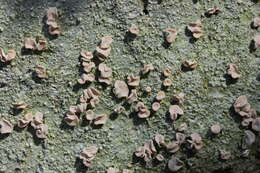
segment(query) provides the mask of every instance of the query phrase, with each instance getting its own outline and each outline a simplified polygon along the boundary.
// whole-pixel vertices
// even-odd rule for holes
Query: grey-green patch
[[[132,155],[137,146],[141,146],[156,133],[163,134],[168,142],[173,136],[177,127],[186,122],[189,128],[185,133],[190,134],[194,132],[201,134],[205,146],[193,157],[186,157],[186,153],[178,152],[178,157],[186,164],[178,172],[207,172],[231,170],[235,172],[256,172],[259,168],[256,147],[257,143],[253,146],[248,158],[241,158],[241,151],[238,146],[243,138],[244,131],[229,113],[230,107],[238,96],[246,95],[251,105],[259,112],[259,81],[258,77],[259,55],[259,47],[250,54],[249,43],[259,33],[259,29],[251,29],[250,24],[255,16],[259,16],[259,5],[251,1],[200,1],[182,0],[148,4],[145,8],[142,2],[138,0],[104,1],[46,1],[21,0],[11,1],[1,0],[0,15],[1,21],[0,26],[1,30],[0,37],[1,46],[6,50],[13,49],[17,51],[17,57],[10,63],[0,63],[0,116],[14,124],[21,118],[11,108],[12,104],[22,99],[31,106],[25,111],[44,112],[45,122],[49,128],[48,138],[43,141],[35,140],[29,130],[17,131],[0,140],[0,172],[13,172],[17,170],[36,172],[80,172],[85,169],[75,158],[86,146],[98,145],[101,149],[88,172],[104,171],[110,167],[116,167],[121,170],[127,168],[136,172],[162,172],[171,156],[165,155],[165,162],[154,166],[150,164],[143,166],[138,163],[132,163]],[[141,122],[134,119],[132,106],[117,116],[112,116],[101,129],[94,129],[84,124],[71,130],[62,120],[69,106],[75,104],[87,85],[77,86],[80,64],[78,60],[78,55],[81,50],[94,51],[102,36],[111,35],[114,39],[110,55],[105,62],[113,71],[113,80],[123,80],[127,74],[135,74],[147,64],[153,64],[154,69],[147,75],[143,75],[140,84],[140,88],[152,87],[152,92],[148,95],[137,92],[139,100],[150,106],[157,92],[161,90],[161,70],[167,67],[171,67],[173,85],[166,90],[167,96],[161,103],[161,108],[152,116]],[[95,82],[88,85],[96,87],[102,91],[100,102],[95,109],[97,114],[106,113],[110,116],[114,111],[114,107],[123,104],[124,100],[117,101],[111,93],[112,86],[104,87]],[[59,19],[62,31],[57,38],[51,36],[41,22],[49,7],[56,7],[61,12]],[[185,116],[181,116],[175,123],[168,123],[166,113],[170,105],[171,97],[181,92],[185,92],[184,109]],[[48,50],[44,52],[35,54],[20,51],[25,37],[33,38],[38,35],[44,35],[48,43]],[[195,41],[184,33],[186,26],[200,18],[203,26],[204,36]],[[226,64],[234,63],[238,66],[242,76],[235,84],[225,78]],[[170,47],[163,47],[163,29],[178,27],[178,37]],[[32,78],[34,67],[39,64],[44,64],[48,70],[49,80],[39,80]],[[141,32],[133,41],[128,42],[124,39],[126,31],[133,23],[137,25]],[[216,123],[223,125],[223,133],[212,139],[207,136],[208,127]],[[196,60],[199,64],[194,71],[181,72],[181,63],[186,60]],[[221,13],[207,17],[200,17],[204,12],[216,5],[221,9]],[[219,160],[219,149],[232,152],[232,158],[224,162]]]

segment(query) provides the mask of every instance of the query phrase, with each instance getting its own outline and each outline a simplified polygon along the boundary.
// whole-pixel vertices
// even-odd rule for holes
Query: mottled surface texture
[[[242,158],[240,146],[245,129],[241,128],[235,117],[230,115],[230,108],[237,97],[241,95],[246,95],[250,103],[259,113],[260,87],[259,75],[260,51],[250,52],[249,45],[254,35],[260,31],[249,26],[254,17],[259,16],[259,2],[247,0],[213,0],[209,1],[199,0],[103,0],[0,0],[0,46],[6,50],[15,49],[18,54],[15,60],[10,64],[0,64],[0,119],[5,119],[15,124],[25,112],[42,112],[49,127],[49,134],[46,140],[40,141],[35,138],[31,128],[21,130],[17,129],[7,137],[1,135],[0,142],[0,171],[5,173],[22,172],[52,173],[57,172],[84,172],[84,168],[78,159],[79,153],[84,147],[95,145],[100,149],[91,168],[86,172],[104,172],[109,167],[128,168],[140,173],[147,172],[152,173],[165,172],[166,161],[160,164],[149,163],[145,165],[134,163],[132,156],[137,147],[142,145],[156,133],[164,135],[167,141],[171,140],[175,133],[174,129],[184,122],[188,124],[189,128],[186,134],[196,132],[202,135],[205,146],[194,156],[189,156],[184,149],[175,154],[185,163],[185,167],[178,172],[207,173],[224,171],[237,173],[248,172],[256,173],[260,166],[259,153],[259,134],[257,134],[257,142],[253,145],[247,158]],[[167,66],[174,72],[171,77],[173,84],[166,92],[166,98],[162,101],[160,110],[145,121],[138,120],[137,115],[132,113],[134,107],[127,107],[125,112],[116,116],[112,114],[115,107],[124,103],[116,100],[111,91],[111,87],[104,88],[97,82],[90,84],[102,91],[101,102],[95,110],[96,113],[107,113],[111,117],[102,128],[93,128],[85,123],[73,129],[63,123],[63,118],[70,105],[76,104],[79,97],[86,86],[77,86],[77,80],[80,75],[80,63],[78,58],[80,50],[94,51],[101,37],[110,34],[114,39],[111,55],[105,62],[113,71],[113,80],[125,80],[128,73],[137,75],[144,64],[152,63],[156,69],[147,77],[142,79],[138,91],[139,99],[150,108],[154,97],[161,87],[161,71]],[[61,15],[60,22],[62,33],[58,38],[52,38],[47,34],[43,21],[47,7],[57,7]],[[170,97],[182,91],[187,95],[183,106],[184,115],[174,123],[168,120],[167,112],[170,104]],[[42,35],[48,42],[49,50],[40,54],[23,53],[21,48],[25,37],[34,38],[38,35]],[[200,18],[205,31],[204,37],[195,42],[187,32],[186,26]],[[163,31],[167,28],[173,28],[179,31],[176,41],[168,49],[163,46]],[[237,64],[242,77],[234,84],[224,76],[229,63]],[[140,35],[133,41],[125,40],[126,30],[133,24],[140,28]],[[34,69],[37,64],[47,67],[48,80],[40,80],[35,78]],[[185,60],[195,60],[199,63],[195,71],[181,72],[181,63]],[[223,130],[221,134],[213,139],[207,136],[208,131],[213,124],[220,124]],[[21,101],[25,102],[30,105],[22,114],[12,111],[12,104]],[[230,151],[232,155],[230,160],[224,162],[219,160],[219,150]],[[207,18],[203,13],[216,5],[222,12]],[[146,86],[151,86],[153,90],[150,95],[143,94]],[[170,155],[163,153],[168,161]]]

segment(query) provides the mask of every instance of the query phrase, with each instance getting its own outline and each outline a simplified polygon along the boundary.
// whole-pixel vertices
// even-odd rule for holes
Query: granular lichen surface
[[[184,161],[185,165],[179,172],[205,173],[226,171],[240,173],[246,172],[258,173],[260,168],[259,151],[260,141],[258,132],[256,142],[251,149],[248,157],[242,157],[240,146],[245,130],[236,118],[230,114],[231,107],[237,97],[242,95],[246,95],[251,105],[260,113],[260,81],[259,77],[260,53],[259,49],[252,51],[250,47],[251,40],[260,30],[251,28],[251,23],[254,17],[259,17],[260,5],[257,1],[243,0],[232,1],[158,0],[59,0],[55,1],[47,0],[0,0],[0,46],[6,50],[13,49],[17,52],[17,57],[9,64],[0,64],[0,119],[7,119],[14,125],[25,112],[42,112],[49,127],[48,139],[42,140],[37,139],[30,128],[22,130],[17,128],[10,136],[0,138],[0,172],[6,173],[23,172],[51,173],[56,172],[85,172],[86,170],[78,158],[80,152],[87,146],[95,145],[100,149],[91,167],[87,172],[105,172],[110,166],[122,169],[127,168],[137,172],[146,172],[153,173],[164,172],[170,155],[165,153],[166,162],[158,164],[149,163],[145,165],[136,162],[132,159],[134,151],[157,133],[164,135],[167,141],[172,140],[178,126],[185,122],[189,127],[186,134],[195,133],[201,134],[205,145],[201,150],[192,157],[184,150],[174,154]],[[125,106],[123,101],[116,99],[112,91],[112,85],[105,87],[97,82],[87,85],[80,85],[76,82],[80,76],[80,69],[79,54],[81,50],[94,51],[101,37],[110,35],[114,38],[111,54],[105,62],[113,71],[113,82],[117,80],[125,80],[128,74],[138,75],[143,66],[151,63],[156,68],[147,77],[142,78],[138,90],[139,100],[143,102],[150,108],[156,95],[162,86],[162,70],[169,67],[173,74],[170,78],[173,83],[166,91],[166,98],[160,103],[161,107],[158,112],[145,120],[138,119],[131,106],[126,106],[126,111],[117,115],[114,114],[114,109],[121,105]],[[94,111],[98,114],[107,113],[111,117],[102,128],[95,128],[83,122],[77,127],[71,128],[64,123],[63,119],[70,105],[76,104],[83,90],[92,85],[101,91],[100,103]],[[53,37],[48,34],[44,22],[45,11],[50,7],[55,7],[59,10],[62,33],[57,37]],[[186,97],[183,105],[184,115],[174,122],[169,121],[167,112],[171,103],[171,97],[181,92],[185,93]],[[47,40],[49,49],[41,53],[27,53],[22,50],[24,38],[34,38],[40,34]],[[196,41],[192,39],[186,28],[188,24],[192,23],[199,19],[202,21],[204,36]],[[231,63],[236,63],[242,76],[236,82],[232,82],[225,76],[227,67]],[[174,28],[179,32],[174,43],[167,48],[164,44],[163,31],[167,28]],[[181,63],[186,60],[194,60],[199,64],[195,70],[184,72],[181,68]],[[126,40],[126,32],[133,24],[140,29],[140,34],[133,40]],[[46,67],[48,79],[40,80],[36,77],[34,72],[37,65]],[[221,124],[222,133],[212,139],[208,134],[210,127],[215,124]],[[21,113],[13,110],[12,105],[19,102],[24,102],[30,105]],[[224,161],[219,160],[219,150],[228,151],[232,153],[231,159]],[[218,14],[208,17],[203,14],[215,5],[222,11]],[[149,85],[152,89],[152,93],[146,94],[145,89]]]

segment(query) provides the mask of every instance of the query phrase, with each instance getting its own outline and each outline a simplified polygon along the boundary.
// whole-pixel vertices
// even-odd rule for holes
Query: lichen
[[[97,1],[67,0],[61,1],[33,0],[23,1],[19,0],[13,1],[0,0],[0,38],[1,46],[6,50],[14,49],[18,53],[11,63],[0,63],[0,119],[5,119],[14,124],[20,119],[23,114],[12,109],[12,104],[18,100],[22,100],[30,105],[25,111],[32,112],[44,112],[44,120],[49,130],[47,139],[43,141],[34,138],[29,128],[21,131],[15,131],[7,137],[0,138],[0,172],[14,172],[19,169],[23,172],[81,172],[87,170],[76,156],[88,146],[96,146],[100,149],[88,170],[89,173],[104,172],[111,166],[122,170],[126,168],[138,172],[144,172],[154,173],[163,172],[171,156],[162,152],[165,161],[157,165],[136,163],[132,160],[133,153],[137,147],[141,146],[158,132],[164,136],[166,141],[171,140],[177,129],[182,123],[187,123],[188,129],[183,133],[188,134],[197,133],[201,135],[205,146],[193,157],[187,157],[186,151],[179,151],[176,157],[186,164],[178,172],[222,172],[226,171],[239,173],[246,172],[256,172],[259,168],[257,154],[257,142],[253,145],[248,158],[240,157],[243,151],[238,147],[244,135],[244,130],[236,120],[237,116],[233,116],[231,107],[238,96],[246,95],[251,105],[260,113],[259,100],[259,47],[255,50],[250,50],[250,43],[255,35],[259,35],[259,29],[251,29],[250,25],[254,18],[259,15],[259,5],[252,1],[195,1],[190,0],[168,1],[153,1],[123,0],[117,1],[103,0]],[[174,84],[165,90],[166,98],[160,102],[161,107],[156,113],[143,121],[135,118],[133,106],[125,105],[125,99],[117,100],[112,92],[113,86],[104,86],[95,81],[91,83],[78,86],[77,82],[81,65],[78,60],[79,52],[85,50],[93,52],[99,44],[101,37],[111,35],[114,39],[109,57],[104,61],[113,71],[113,80],[125,80],[128,73],[136,75],[146,64],[152,64],[155,69],[146,74],[141,76],[140,87],[137,92],[139,101],[143,101],[150,110],[154,97],[161,89],[162,82],[161,73],[163,69],[170,68],[173,74],[169,77]],[[93,128],[81,119],[80,125],[73,129],[63,122],[64,117],[70,105],[75,105],[83,91],[89,86],[95,87],[101,91],[100,103],[95,107],[95,113],[111,115],[102,128]],[[61,34],[57,37],[48,34],[48,28],[41,22],[49,7],[57,7],[60,13],[59,22],[62,29]],[[21,48],[24,38],[34,38],[38,35],[43,35],[48,43],[48,50],[41,53],[24,52]],[[184,115],[174,122],[169,122],[167,112],[173,96],[181,92],[185,93],[183,104]],[[203,36],[195,41],[185,30],[186,26],[200,18],[203,25]],[[226,65],[232,63],[237,64],[242,75],[235,83],[231,82],[225,77]],[[163,31],[167,28],[178,28],[178,37],[170,47],[163,46],[164,38]],[[43,64],[48,70],[48,80],[39,80],[32,75],[37,64]],[[137,25],[140,30],[139,34],[133,41],[125,39],[126,33],[133,23]],[[199,64],[194,71],[182,71],[181,66],[185,60],[194,60]],[[212,139],[206,135],[212,124],[221,124],[222,132]],[[222,11],[218,14],[208,17],[201,15],[216,5]],[[229,160],[223,161],[219,160],[219,150],[231,152],[232,156]],[[119,105],[123,105],[126,109],[122,114],[114,115],[114,108]],[[142,93],[142,89],[149,86],[152,90],[150,94]]]

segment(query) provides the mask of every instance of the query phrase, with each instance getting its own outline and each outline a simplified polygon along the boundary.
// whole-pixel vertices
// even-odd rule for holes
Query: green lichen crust
[[[250,53],[249,45],[252,39],[260,30],[250,28],[250,24],[254,17],[259,16],[259,3],[250,0],[222,1],[163,0],[159,3],[149,3],[139,0],[60,0],[56,1],[38,0],[0,0],[0,46],[6,50],[13,49],[17,50],[17,58],[10,64],[0,66],[0,119],[6,119],[15,124],[23,115],[12,110],[12,104],[21,101],[28,103],[29,107],[24,112],[44,112],[45,122],[49,127],[49,134],[46,140],[40,141],[34,137],[30,128],[23,130],[16,130],[7,137],[0,137],[0,172],[9,173],[17,172],[62,173],[84,172],[85,169],[77,158],[84,147],[94,145],[98,147],[99,151],[88,173],[104,172],[109,167],[126,168],[143,173],[147,172],[152,173],[165,172],[166,161],[170,158],[170,154],[162,153],[166,158],[165,162],[158,164],[149,163],[145,165],[133,162],[132,156],[137,147],[142,145],[157,133],[164,135],[167,141],[171,140],[175,134],[175,130],[181,123],[186,122],[189,128],[186,134],[196,132],[202,135],[205,146],[192,157],[188,157],[187,152],[183,149],[176,154],[186,164],[179,172],[205,173],[224,170],[237,173],[250,172],[258,173],[260,165],[259,154],[259,133],[256,144],[251,148],[249,158],[241,158],[240,144],[244,134],[244,130],[234,116],[230,116],[230,108],[235,99],[241,95],[246,95],[251,105],[259,112],[260,82],[259,76],[260,54],[259,49]],[[156,69],[147,76],[141,80],[138,92],[139,98],[150,108],[156,94],[161,88],[161,71],[168,66],[173,72],[172,79],[173,85],[167,89],[166,98],[161,103],[161,109],[155,114],[143,121],[137,119],[132,107],[127,107],[125,112],[116,116],[113,109],[124,102],[116,100],[111,91],[112,87],[102,87],[97,81],[90,85],[99,89],[102,93],[101,102],[95,110],[96,113],[104,113],[109,114],[110,118],[104,126],[96,129],[84,123],[73,129],[63,123],[63,118],[70,105],[76,104],[79,97],[86,86],[78,86],[77,81],[80,75],[80,64],[78,60],[80,50],[94,51],[101,37],[106,35],[113,35],[112,51],[105,63],[113,69],[113,81],[126,79],[128,72],[136,75],[145,64],[152,63]],[[43,21],[44,16],[48,7],[57,7],[61,15],[60,22],[62,34],[56,38],[50,37],[46,32]],[[168,121],[167,114],[170,104],[171,96],[183,92],[187,95],[184,104],[184,115],[174,123]],[[21,51],[25,37],[35,38],[38,34],[47,38],[49,50],[42,53],[25,53]],[[204,36],[195,42],[190,37],[185,28],[188,24],[196,21],[201,18],[204,32]],[[242,77],[235,83],[231,83],[224,77],[228,63],[234,63],[238,66]],[[167,28],[173,28],[179,31],[176,41],[167,49],[163,44],[163,31]],[[36,65],[41,65],[47,68],[49,80],[38,80],[33,73]],[[140,35],[132,41],[125,40],[125,35],[127,30],[134,23],[140,30]],[[195,71],[181,72],[181,63],[186,60],[195,60],[199,63]],[[207,136],[208,131],[213,124],[220,124],[223,132],[213,139]],[[219,150],[224,150],[232,152],[231,159],[224,162],[219,160]],[[222,11],[217,15],[207,17],[202,14],[216,5]],[[153,92],[147,96],[144,91],[146,86],[152,86]]]

